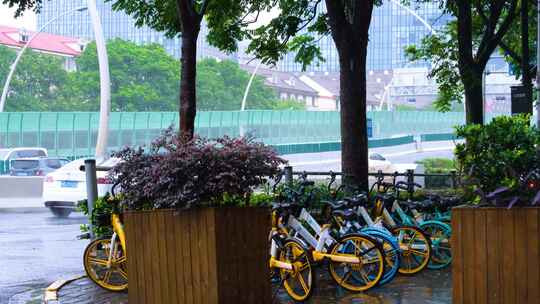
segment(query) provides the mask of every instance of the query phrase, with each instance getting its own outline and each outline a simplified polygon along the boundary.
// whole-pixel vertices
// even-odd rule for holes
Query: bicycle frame
[[[120,242],[120,245],[124,253],[124,255],[127,259],[127,251],[125,233],[122,223],[118,214],[113,213],[111,216],[111,222],[113,229],[113,234],[111,238],[111,245],[112,247],[109,253],[108,262],[108,268],[111,264],[113,259],[113,254],[116,253],[118,248],[116,248],[117,244],[116,239],[118,238]]]

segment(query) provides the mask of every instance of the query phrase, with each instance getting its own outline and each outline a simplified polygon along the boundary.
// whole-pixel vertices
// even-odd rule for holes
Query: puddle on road
[[[415,276],[398,276],[390,283],[370,290],[364,293],[353,294],[339,287],[330,279],[328,275],[321,270],[322,274],[318,275],[314,292],[311,298],[305,303],[314,304],[417,304],[421,303],[440,304],[447,304],[452,302],[451,293],[451,269],[436,270],[427,270]],[[280,289],[277,296],[276,303],[283,304],[293,303],[283,289]],[[276,287],[274,284],[274,292]]]

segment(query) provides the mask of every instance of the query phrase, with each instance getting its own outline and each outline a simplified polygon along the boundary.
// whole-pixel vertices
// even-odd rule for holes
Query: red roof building
[[[47,33],[41,32],[36,37],[30,44],[29,47],[33,50],[65,57],[76,57],[80,55],[84,48],[85,44],[80,39],[69,37],[55,35]],[[14,48],[22,48],[35,32],[33,32],[22,29],[5,26],[0,25],[0,45],[3,45]]]

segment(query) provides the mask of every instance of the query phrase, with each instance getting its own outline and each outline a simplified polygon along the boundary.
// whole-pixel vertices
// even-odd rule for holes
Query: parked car
[[[371,172],[375,173],[379,171],[386,172],[384,173],[388,173],[390,172],[392,167],[392,163],[385,158],[385,157],[378,153],[370,153],[368,163],[369,161],[369,172]]]
[[[53,158],[46,157],[42,158],[25,158],[15,159],[10,161],[10,176],[44,176],[62,167],[71,161],[67,159],[63,158]]]
[[[10,161],[14,159],[22,158],[26,158],[47,157],[48,153],[45,148],[31,147],[26,148],[18,148],[4,149],[0,149],[0,175],[4,174],[8,174],[10,169]]]
[[[86,177],[85,172],[81,171],[80,167],[84,165],[84,159],[80,159],[74,161],[55,171],[46,175],[43,186],[43,201],[45,206],[49,208],[54,215],[58,217],[68,217],[70,213],[76,209],[76,203],[87,198],[86,183]],[[107,178],[107,172],[98,171],[97,176],[98,196],[103,196],[112,189],[112,185],[111,180]],[[111,158],[103,161],[97,161],[97,165],[111,167],[115,166],[120,160],[116,158]]]

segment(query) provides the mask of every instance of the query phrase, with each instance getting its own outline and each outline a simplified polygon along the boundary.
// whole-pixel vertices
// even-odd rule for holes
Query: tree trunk
[[[346,183],[359,187],[364,190],[368,190],[368,144],[367,131],[366,98],[366,66],[367,44],[367,36],[366,42],[356,46],[353,42],[343,43],[340,55],[340,113],[341,117],[342,169],[343,173],[346,174]]]
[[[188,31],[184,30],[182,34],[181,63],[180,103],[179,111],[180,119],[180,132],[192,138],[194,134],[196,110],[196,64],[197,44],[198,30]]]
[[[477,73],[472,72],[473,77],[469,78],[468,77],[468,81],[464,81],[465,97],[466,113],[466,124],[477,124],[484,125],[484,117],[483,84],[483,72]]]
[[[458,59],[460,76],[464,86],[465,94],[466,124],[483,124],[483,96],[483,73],[485,66],[481,69],[478,68],[478,63],[474,60],[473,49],[472,17],[471,6],[471,2],[467,0],[460,0],[456,2],[458,8],[457,16],[459,55]]]
[[[530,60],[529,37],[529,10],[528,12],[529,5],[528,1],[521,1],[521,33],[522,55],[521,67],[522,69],[522,83],[525,89],[526,98],[530,103],[528,113],[532,115],[533,94],[533,90],[532,79],[530,72]]]
[[[364,190],[369,190],[368,173],[368,141],[367,136],[366,89],[366,65],[369,30],[374,4],[374,0],[364,1],[344,1],[326,0],[329,23],[333,39],[339,54],[340,70],[340,105],[341,127],[341,138],[342,150],[341,155],[342,171],[345,175],[344,183]]]

